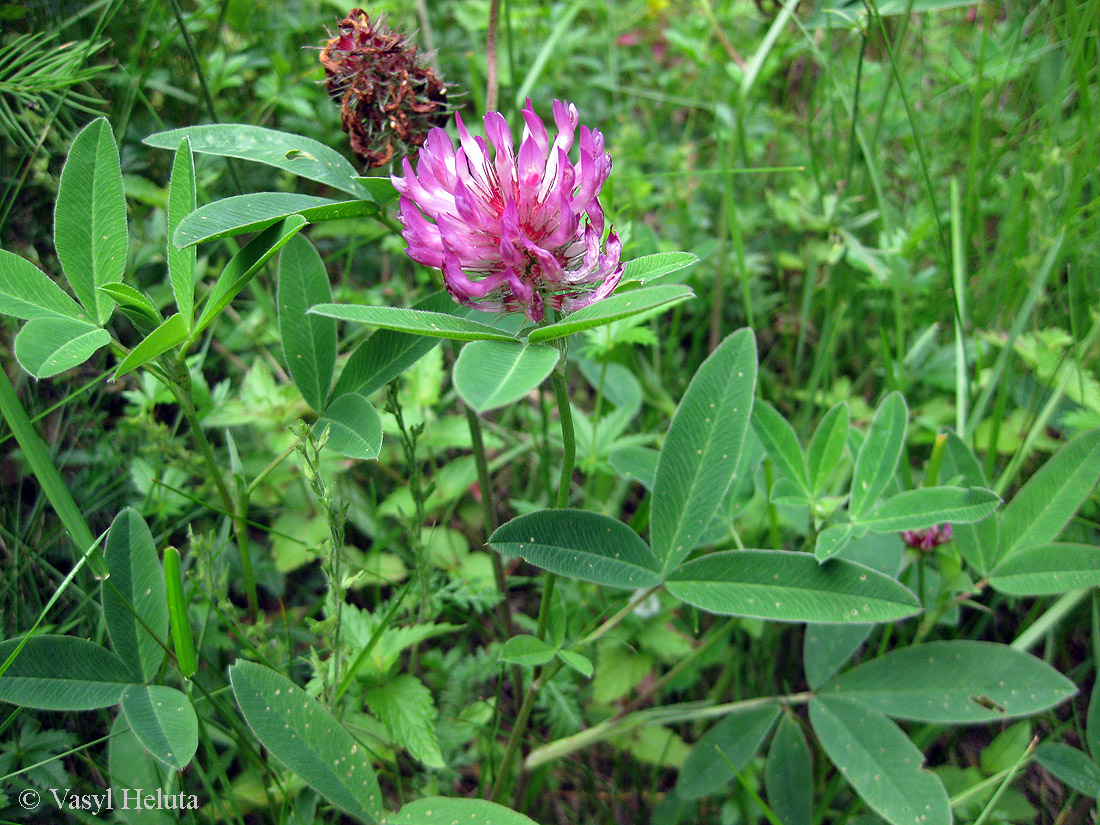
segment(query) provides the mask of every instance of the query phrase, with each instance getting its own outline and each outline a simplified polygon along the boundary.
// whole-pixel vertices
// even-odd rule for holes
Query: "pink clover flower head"
[[[546,127],[528,102],[522,113],[524,126],[518,152],[514,151],[512,134],[502,114],[490,111],[484,118],[486,139],[471,135],[458,114],[456,118],[460,146],[456,149],[444,129],[432,129],[420,151],[416,172],[407,158],[403,163],[404,177],[391,177],[400,197],[400,219],[409,257],[422,264],[442,271],[446,289],[458,303],[491,313],[522,310],[531,321],[542,321],[547,306],[562,313],[572,312],[609,296],[622,278],[621,241],[613,230],[603,244],[604,216],[597,197],[611,170],[611,158],[604,150],[603,134],[580,124],[576,163],[569,160],[580,122],[575,105],[554,100],[553,119],[558,132],[551,143]]]
[[[912,530],[902,531],[900,535],[905,545],[910,548],[927,552],[951,540],[953,532],[951,524],[946,523],[919,530]]]

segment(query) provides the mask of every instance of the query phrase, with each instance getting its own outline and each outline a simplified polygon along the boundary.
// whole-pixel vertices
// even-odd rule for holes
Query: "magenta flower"
[[[577,163],[568,160],[578,122],[576,106],[554,100],[553,115],[558,132],[551,145],[546,128],[528,101],[523,113],[525,124],[517,157],[509,128],[501,113],[491,112],[484,116],[485,132],[493,149],[492,158],[485,140],[470,135],[460,116],[456,115],[460,146],[456,151],[444,129],[433,128],[421,149],[416,173],[407,159],[403,161],[404,177],[392,177],[400,198],[400,218],[409,256],[417,262],[441,270],[447,290],[457,302],[476,309],[499,312],[521,310],[535,322],[543,320],[546,305],[566,314],[609,296],[622,277],[621,242],[612,230],[603,246],[604,216],[597,197],[612,167],[601,132],[580,125]]]
[[[953,533],[951,523],[937,524],[927,529],[901,531],[900,535],[905,545],[910,548],[927,552],[951,540]]]

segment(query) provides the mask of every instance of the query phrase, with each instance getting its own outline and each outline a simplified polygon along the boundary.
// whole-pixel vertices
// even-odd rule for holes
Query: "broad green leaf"
[[[383,815],[383,800],[369,754],[326,708],[281,674],[255,663],[239,660],[229,668],[231,684],[242,714],[259,741],[270,754],[326,799],[356,817],[369,823],[376,823]]]
[[[755,341],[751,330],[743,329],[728,336],[703,363],[692,379],[680,403],[667,434],[658,463],[651,500],[651,544],[665,571],[673,570],[686,557],[710,522],[731,483],[743,447],[752,409],[757,367]]]
[[[131,805],[125,808],[121,806],[124,791],[132,791],[138,788],[162,789],[165,794],[174,794],[178,772],[168,769],[149,754],[131,730],[125,716],[120,712],[113,721],[107,746],[108,752],[108,764],[116,815],[130,825],[178,825],[180,819],[176,812],[161,808]]]
[[[422,336],[471,341],[476,340],[517,341],[514,336],[482,323],[448,314],[404,308],[335,304],[323,304],[310,309],[311,314]]]
[[[126,284],[119,282],[99,286],[99,291],[104,292],[124,310],[129,310],[147,322],[156,325],[162,324],[163,318],[159,311],[149,298],[138,290]]]
[[[976,522],[988,517],[1000,502],[1000,497],[993,491],[983,488],[939,487],[925,487],[902,492],[890,498],[873,510],[855,520],[856,524],[865,526],[875,533],[883,533],[922,529],[945,522],[954,524]]]
[[[867,639],[874,627],[870,624],[850,624],[846,625],[830,624],[817,624],[806,627],[803,642],[803,664],[807,685],[815,691],[840,669],[851,658]]]
[[[653,587],[661,582],[660,565],[652,551],[634,531],[617,520],[594,512],[568,509],[539,511],[517,517],[496,530],[488,542],[493,549],[505,556],[520,556],[533,564],[558,574],[619,588]]]
[[[356,392],[367,396],[386,384],[438,345],[440,339],[379,328],[359,344],[348,360],[333,389],[331,397],[335,398],[348,392]],[[446,292],[440,291],[427,296],[413,305],[414,309],[462,316],[467,310],[454,302]]]
[[[116,369],[114,377],[116,379],[139,367],[143,366],[168,351],[184,342],[188,336],[188,331],[183,317],[178,312],[167,319],[128,353]]]
[[[189,764],[195,753],[198,742],[198,725],[195,711],[189,699],[181,692],[172,688],[158,685],[132,685],[124,690],[121,697],[122,710],[132,731],[145,748],[156,758],[173,770],[182,770]]]
[[[594,671],[594,666],[591,660],[587,657],[574,651],[564,650],[560,650],[556,652],[559,659],[586,678],[591,678]]]
[[[299,231],[306,225],[305,219],[295,215],[273,225],[252,239],[249,243],[233,256],[226,265],[206,299],[189,341],[193,342],[274,255]]]
[[[770,493],[770,501],[777,504],[792,506],[806,506],[810,503],[804,482],[800,484],[784,476],[778,479],[772,486]]]
[[[642,285],[693,265],[699,261],[698,257],[691,253],[678,251],[647,255],[625,262],[621,283],[637,282]]]
[[[389,176],[368,177],[359,176],[354,179],[371,199],[375,201],[378,205],[384,207],[398,199],[399,195]]]
[[[278,267],[278,322],[285,360],[292,378],[307,403],[316,411],[324,410],[332,380],[337,350],[336,322],[330,319],[305,314],[312,305],[331,301],[331,289],[323,261],[311,243],[301,235],[291,239],[281,250]]]
[[[768,751],[765,769],[765,784],[768,803],[783,825],[811,825],[813,818],[813,793],[814,785],[811,755],[800,725],[791,714],[783,714]]]
[[[777,704],[769,702],[760,706],[734,710],[712,726],[697,742],[681,768],[675,787],[677,795],[686,799],[696,799],[721,791],[733,777],[735,771],[742,771],[759,750],[781,711]]]
[[[953,541],[967,563],[981,575],[986,577],[996,563],[998,542],[998,518],[988,518],[974,524],[963,524],[953,525]],[[963,485],[971,487],[989,487],[988,481],[979,462],[970,449],[955,433],[949,433],[945,448],[940,478],[949,479],[961,476]]]
[[[500,661],[526,666],[537,666],[545,664],[555,657],[556,649],[549,644],[535,636],[526,634],[512,637],[505,642],[500,651],[499,657]]]
[[[1081,434],[1065,445],[1038,470],[1016,494],[1004,509],[1000,521],[1000,539],[997,560],[1009,557],[1016,551],[1053,542],[1088,497],[1100,477],[1100,427]]]
[[[667,576],[666,588],[674,596],[705,611],[726,615],[752,616],[778,621],[838,623],[870,623],[896,620],[919,612],[920,606],[915,596],[893,579],[861,565],[839,559],[821,565],[811,554],[764,550],[744,550],[713,553],[687,563]]]
[[[652,490],[660,454],[657,450],[644,447],[629,446],[619,448],[611,452],[608,457],[609,462],[616,471],[622,477],[639,483],[648,490]]]
[[[340,454],[354,459],[373,460],[378,457],[383,437],[381,420],[377,412],[365,397],[357,393],[346,393],[331,403],[315,426],[317,432],[329,426],[329,439],[326,446]]]
[[[1080,588],[1100,586],[1100,546],[1071,543],[1050,543],[1019,550],[999,563],[989,575],[989,584],[1000,592],[1017,596],[1055,595]]]
[[[1088,751],[1093,757],[1094,761],[1100,760],[1100,680],[1095,680],[1091,694],[1086,719],[1086,734],[1085,738]]]
[[[149,682],[154,678],[164,659],[164,651],[150,631],[163,641],[168,634],[168,614],[164,594],[165,582],[152,535],[140,513],[132,508],[126,508],[116,516],[107,535],[105,556],[110,576],[103,588],[103,612],[112,647],[132,672],[135,682]],[[139,617],[140,622],[127,607],[127,603]]]
[[[405,747],[412,756],[427,766],[434,768],[444,768],[445,764],[435,729],[436,710],[431,693],[413,674],[401,673],[381,683],[364,689],[364,699],[370,712],[385,724],[394,742]]]
[[[174,231],[170,243],[177,248],[184,249],[205,242],[262,230],[284,218],[297,214],[311,223],[327,220],[358,217],[377,214],[377,205],[363,200],[339,201],[319,197],[283,192],[260,192],[226,198],[204,205],[186,216]]]
[[[842,552],[852,538],[854,533],[853,525],[849,523],[842,523],[827,527],[819,533],[816,539],[814,550],[815,558],[820,562],[824,562]]]
[[[112,304],[111,297],[96,290],[101,285],[122,280],[126,262],[128,243],[125,202],[118,150],[107,119],[100,117],[88,124],[75,139],[61,174],[55,210],[54,240],[58,258],[75,295],[96,324],[102,325],[109,317]]]
[[[33,319],[27,322],[16,338],[14,350],[17,360],[26,371],[37,378],[44,378],[52,376],[83,363],[112,339],[107,331],[84,321],[54,316]]]
[[[900,393],[894,392],[886,397],[876,412],[856,458],[851,488],[851,500],[849,508],[853,520],[864,514],[871,507],[886,488],[895,471],[904,446],[908,415],[907,406]]]
[[[806,463],[796,434],[793,428],[779,412],[767,402],[759,399],[754,402],[751,421],[754,431],[764,447],[766,453],[779,470],[803,492],[809,495],[810,489],[807,480]]]
[[[822,695],[842,695],[893,717],[944,724],[975,724],[1035,714],[1057,705],[1074,694],[1076,689],[1072,682],[1041,660],[1005,645],[977,641],[960,640],[933,642],[899,649],[864,663],[845,673],[822,691]]]
[[[600,326],[662,306],[667,307],[694,297],[693,291],[688,287],[681,285],[663,285],[644,288],[614,295],[573,312],[557,323],[533,329],[528,336],[528,341],[533,344],[558,339],[588,329]]]
[[[869,807],[893,825],[952,825],[952,816],[946,791],[938,777],[922,767],[924,757],[903,732],[885,716],[850,699],[836,696],[815,696],[809,702],[811,724],[825,752]]]
[[[846,402],[840,402],[832,407],[822,419],[814,433],[807,451],[807,467],[810,486],[814,494],[821,492],[831,473],[843,455],[849,424],[849,414]]]
[[[180,142],[175,153],[168,193],[166,257],[173,293],[179,313],[189,333],[193,322],[195,279],[197,252],[194,248],[180,249],[173,243],[173,237],[184,219],[196,209],[196,185],[193,156],[189,139],[185,136]]]
[[[1036,756],[1040,764],[1072,789],[1092,798],[1100,795],[1100,768],[1083,751],[1063,743],[1044,742],[1036,750]]]
[[[484,800],[472,798],[457,798],[427,797],[408,803],[395,813],[388,815],[384,821],[384,825],[453,825],[457,822],[472,825],[537,825],[534,820],[503,806]]]
[[[33,264],[19,256],[0,248],[0,314],[7,315],[26,320],[58,317],[89,321],[89,315],[53,281]]]
[[[134,681],[125,663],[112,652],[90,641],[76,637],[53,635],[31,636],[0,679],[0,701],[31,708],[46,710],[78,711],[107,707],[118,703],[124,689]],[[4,663],[19,644],[19,640],[10,640],[0,644],[0,664]]]
[[[453,368],[453,380],[456,391],[465,403],[480,414],[512,404],[540,385],[550,374],[558,362],[560,353],[555,347],[525,344],[521,342],[474,341],[464,345]]]
[[[364,194],[354,179],[359,173],[340,153],[315,140],[262,127],[236,124],[212,124],[176,129],[148,136],[143,142],[149,146],[174,150],[184,138],[189,138],[194,152],[254,161],[289,171],[299,176],[325,184],[358,197]]]

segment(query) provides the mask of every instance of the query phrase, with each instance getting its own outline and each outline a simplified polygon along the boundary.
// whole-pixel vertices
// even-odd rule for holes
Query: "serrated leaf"
[[[551,645],[535,636],[525,634],[512,637],[505,642],[500,651],[499,661],[525,666],[537,666],[545,664],[554,658],[556,651]]]
[[[970,523],[979,521],[990,515],[1000,502],[1000,497],[993,491],[983,488],[939,487],[924,487],[902,492],[886,500],[876,508],[854,520],[857,525],[862,525],[877,533],[886,533],[927,528],[940,523]]]
[[[191,141],[193,151],[202,154],[211,154],[253,161],[289,171],[299,176],[325,184],[358,197],[364,193],[354,180],[359,173],[340,153],[317,141],[296,135],[256,126],[236,124],[211,124],[176,129],[148,136],[143,142],[149,146],[174,150],[185,137]]]
[[[110,574],[109,583],[103,587],[103,612],[112,647],[130,669],[136,682],[149,682],[154,678],[164,659],[164,651],[149,631],[163,641],[168,633],[168,612],[164,597],[165,583],[152,535],[142,516],[132,508],[126,508],[116,516],[107,535],[105,557]],[[141,621],[125,606],[127,602]]]
[[[512,342],[518,340],[514,336],[485,324],[448,314],[397,307],[388,307],[334,304],[324,304],[312,307],[310,314],[373,326],[394,331],[435,338],[444,338],[467,341],[488,340]]]
[[[783,825],[811,825],[813,817],[813,790],[814,786],[811,755],[800,725],[790,714],[784,714],[779,723],[768,752],[765,768],[765,784],[768,803]]]
[[[779,412],[767,402],[758,399],[754,403],[751,421],[753,429],[769,457],[783,475],[792,482],[806,495],[810,495],[805,460],[797,436],[793,428]]]
[[[128,353],[116,369],[114,377],[116,379],[149,362],[184,342],[188,336],[187,326],[182,316],[178,312],[167,319]]]
[[[850,514],[854,520],[867,511],[884,491],[893,476],[904,446],[908,415],[906,404],[900,393],[893,392],[886,397],[874,415],[870,427],[857,454],[851,488]]]
[[[33,264],[19,256],[0,248],[0,313],[25,320],[56,317],[68,318],[90,322],[89,315],[51,279]]]
[[[760,706],[732,711],[709,729],[694,746],[681,768],[675,788],[677,795],[685,799],[697,799],[720,791],[734,777],[734,772],[743,770],[760,748],[780,713],[779,705],[769,702]]]
[[[254,663],[238,660],[229,670],[231,685],[242,714],[260,742],[276,760],[283,764],[323,797],[352,815],[369,823],[376,823],[383,815],[383,801],[368,751],[360,746],[330,712],[303,690],[279,673]]]
[[[179,313],[189,333],[194,319],[195,270],[198,252],[193,248],[178,249],[172,239],[183,220],[196,209],[196,182],[190,140],[185,137],[180,142],[175,153],[168,193],[166,258],[173,293]]]
[[[260,231],[283,219],[296,214],[310,223],[331,220],[376,215],[378,210],[375,204],[362,200],[339,201],[313,196],[284,192],[258,192],[226,198],[204,205],[183,218],[171,237],[171,244],[181,249],[223,238]]]
[[[1060,780],[1073,789],[1087,796],[1094,797],[1100,795],[1100,768],[1083,751],[1065,744],[1048,742],[1040,745],[1036,750],[1036,757],[1040,764]]]
[[[526,339],[533,344],[558,339],[585,330],[600,326],[660,307],[667,307],[694,297],[693,291],[684,285],[662,285],[634,290],[614,295],[571,313],[562,321],[533,329]]]
[[[190,700],[181,692],[172,688],[158,685],[132,685],[124,690],[121,697],[122,710],[132,731],[149,753],[173,770],[182,770],[189,764],[195,753],[198,742],[198,726],[196,714]]]
[[[744,443],[752,408],[757,367],[755,340],[751,330],[744,329],[730,335],[712,352],[693,377],[677,409],[659,458],[651,501],[651,545],[665,572],[674,569],[686,557],[710,522],[732,481]]]
[[[336,452],[348,457],[363,460],[375,460],[380,452],[383,434],[381,420],[377,412],[365,397],[357,393],[348,393],[338,398],[330,404],[313,429],[319,432],[325,427],[329,426],[329,440],[326,446]]]
[[[1074,694],[1076,689],[1072,682],[1041,660],[1005,645],[976,641],[959,640],[934,642],[899,649],[864,663],[845,673],[822,691],[822,695],[841,695],[893,717],[944,724],[975,724],[1035,714],[1053,707]]]
[[[924,757],[903,732],[885,716],[850,699],[834,696],[816,696],[810,699],[810,720],[819,741],[828,756],[869,807],[893,825],[913,825],[916,821],[926,825],[951,825],[952,819],[948,798],[942,783],[934,774],[922,768]]]
[[[291,239],[282,249],[279,255],[277,300],[278,306],[278,323],[285,361],[292,378],[306,402],[316,411],[324,410],[332,380],[337,351],[336,324],[333,320],[305,314],[312,305],[331,301],[331,289],[323,261],[311,242],[299,235]]]
[[[997,560],[1006,559],[1018,550],[1053,542],[1090,494],[1100,477],[1100,427],[1079,435],[1066,444],[1039,469],[1005,507],[1001,517]]]
[[[691,253],[680,251],[674,251],[647,255],[625,262],[620,283],[637,282],[642,285],[691,266],[698,262],[699,258]]]
[[[513,404],[539,385],[551,374],[559,359],[561,353],[554,347],[524,344],[520,342],[474,341],[462,347],[453,369],[453,382],[457,393],[464,402],[479,414]]]
[[[104,329],[83,321],[56,316],[31,319],[26,323],[16,338],[14,350],[17,360],[26,371],[37,378],[47,378],[83,363],[111,340],[109,333]]]
[[[915,596],[891,578],[861,565],[839,559],[820,565],[814,557],[804,553],[762,550],[745,550],[712,553],[687,563],[668,576],[665,587],[672,595],[705,611],[726,615],[752,616],[777,621],[840,623],[862,623],[891,621],[918,613],[920,606]]]
[[[487,543],[504,556],[519,556],[536,565],[555,573],[614,587],[629,589],[656,586],[661,580],[659,561],[652,551],[633,530],[615,519],[589,511],[563,509],[538,511],[517,517],[495,531]]]
[[[1100,546],[1070,543],[1051,543],[1018,550],[998,564],[989,575],[989,584],[998,591],[1015,596],[1055,595],[1080,588],[1100,586]]]
[[[101,285],[121,280],[125,269],[128,241],[125,203],[120,162],[114,136],[106,119],[101,117],[88,124],[74,140],[60,178],[55,211],[54,239],[58,258],[75,295],[97,324],[102,325],[109,316],[112,305],[111,298],[97,289]]]
[[[434,722],[436,710],[430,691],[412,674],[401,673],[382,684],[365,688],[363,694],[367,705],[372,714],[384,723],[396,743],[405,747],[413,757],[429,767],[442,769],[445,764],[435,731]]]
[[[110,706],[118,703],[124,689],[134,681],[125,663],[114,653],[90,641],[74,637],[54,635],[31,636],[0,679],[0,701],[35,709],[69,711],[88,710]],[[10,640],[0,644],[0,664],[6,661],[19,644],[19,640]]]
[[[534,821],[524,815],[492,802],[471,798],[455,798],[427,797],[408,803],[395,813],[388,815],[382,825],[453,825],[457,822],[473,825],[538,825]]]
[[[840,402],[832,407],[821,420],[814,433],[807,451],[807,469],[810,486],[814,494],[821,492],[830,475],[843,455],[849,424],[849,414],[846,402]]]

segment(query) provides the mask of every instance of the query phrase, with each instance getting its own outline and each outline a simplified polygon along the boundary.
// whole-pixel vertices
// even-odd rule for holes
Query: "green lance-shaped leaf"
[[[498,804],[485,800],[470,798],[457,798],[427,797],[408,803],[395,813],[388,815],[384,821],[385,825],[452,825],[456,822],[473,825],[537,825],[535,821],[524,815]]]
[[[340,153],[315,140],[262,127],[236,124],[216,124],[195,126],[172,130],[152,135],[143,140],[146,145],[166,149],[175,150],[184,138],[189,138],[193,152],[250,160],[289,171],[299,176],[325,184],[360,198],[365,193],[354,180],[359,173]]]
[[[134,734],[124,714],[119,713],[113,721],[108,742],[108,765],[116,814],[129,825],[178,825],[179,819],[175,812],[162,808],[131,805],[122,808],[123,793],[133,793],[135,789],[162,789],[164,794],[170,795],[176,792],[178,772],[169,769],[152,757]]]
[[[651,544],[665,571],[673,570],[686,557],[710,522],[731,483],[745,439],[753,404],[757,366],[755,341],[751,330],[744,329],[730,335],[712,352],[693,377],[680,403],[665,440],[658,463],[651,502]]]
[[[1018,550],[998,564],[989,575],[989,584],[1000,592],[1016,596],[1055,595],[1079,588],[1100,586],[1100,546],[1071,543],[1050,543]]]
[[[463,346],[453,370],[453,380],[457,393],[468,406],[480,413],[507,406],[517,401],[539,386],[550,374],[559,360],[560,353],[555,347],[525,344],[520,342],[474,341]]]
[[[887,500],[870,512],[858,518],[855,523],[869,528],[872,532],[883,533],[922,529],[941,523],[948,522],[953,524],[977,522],[989,516],[1000,502],[1000,497],[993,491],[983,488],[939,487],[926,487],[901,492]]]
[[[765,786],[769,805],[784,825],[811,825],[813,817],[813,775],[810,751],[800,726],[792,715],[784,714],[780,721],[768,752],[765,768]]]
[[[799,490],[808,495],[810,490],[807,480],[807,473],[805,459],[794,429],[780,413],[766,401],[757,400],[754,404],[751,421],[754,431],[764,447],[766,453],[779,470],[790,480],[794,482]]]
[[[557,323],[533,329],[528,336],[528,341],[533,344],[558,339],[588,329],[603,325],[661,307],[669,307],[695,296],[689,287],[673,284],[641,288],[614,295],[573,312]]]
[[[1089,797],[1100,796],[1100,767],[1082,751],[1067,744],[1047,742],[1040,745],[1036,750],[1036,757],[1040,764],[1069,787]]]
[[[880,713],[851,699],[837,696],[818,696],[810,699],[810,720],[819,741],[826,753],[845,778],[869,806],[892,825],[951,825],[952,819],[947,793],[938,777],[922,767],[923,755],[897,726]]]
[[[84,363],[97,351],[110,342],[111,338],[106,330],[84,321],[54,316],[33,319],[27,322],[16,338],[14,350],[17,360],[26,371],[37,378],[47,378]]]
[[[273,225],[255,237],[227,263],[207,298],[189,340],[193,343],[205,329],[272,257],[299,231],[306,225],[306,221],[297,214]]]
[[[822,691],[822,695],[841,695],[894,717],[944,724],[969,724],[996,721],[1039,713],[1071,697],[1077,691],[1072,682],[1041,660],[1005,645],[977,641],[960,640],[933,642],[900,649],[866,662],[843,674]]]
[[[998,543],[998,518],[988,518],[973,524],[953,524],[953,541],[968,564],[983,576],[987,575],[996,563]],[[949,433],[945,446],[940,475],[941,480],[961,477],[964,486],[989,488],[988,481],[980,464],[970,448],[955,433]]]
[[[849,522],[828,526],[817,535],[814,550],[815,557],[819,562],[823,562],[841,553],[849,543],[855,534],[855,528]]]
[[[499,661],[526,666],[539,666],[545,664],[554,658],[557,651],[550,644],[535,636],[525,634],[509,638],[501,648],[499,655]]]
[[[877,410],[857,455],[851,488],[850,514],[855,520],[870,508],[886,488],[896,469],[904,444],[907,425],[908,411],[904,400],[900,393],[894,392],[887,396]]]
[[[742,771],[759,750],[781,711],[777,704],[768,703],[760,706],[734,710],[711,727],[695,744],[680,770],[675,788],[676,794],[685,799],[696,799],[721,791],[733,777],[735,771]]]
[[[377,205],[384,207],[397,200],[399,195],[388,174],[381,176],[371,177],[359,176],[353,179]]]
[[[163,323],[163,318],[158,309],[148,297],[135,288],[120,282],[101,285],[98,290],[110,296],[129,317],[138,319],[143,323],[157,325]]]
[[[154,678],[164,658],[164,650],[156,639],[164,639],[168,631],[168,612],[164,597],[164,579],[151,532],[140,514],[134,508],[126,508],[115,517],[107,537],[105,557],[111,575],[103,589],[103,604],[104,616],[112,646],[131,671],[136,682],[148,682]]]
[[[430,690],[411,673],[402,673],[391,677],[385,681],[365,688],[363,694],[367,707],[374,716],[383,722],[390,734],[392,741],[405,747],[414,758],[431,768],[444,768],[446,764],[440,746],[435,728],[436,709]]]
[[[42,635],[29,637],[18,655],[0,678],[0,701],[43,710],[79,711],[107,707],[118,703],[124,689],[134,681],[126,664],[114,653],[88,640],[67,636]],[[4,663],[19,644],[19,640],[10,640],[0,644],[0,663]]]
[[[330,304],[324,304],[312,307],[310,314],[373,326],[394,331],[435,338],[471,341],[478,340],[517,341],[515,336],[482,323],[448,314],[395,307]]]
[[[376,215],[378,211],[376,204],[363,200],[337,201],[320,197],[281,192],[260,192],[226,198],[202,206],[185,217],[170,237],[172,246],[186,248],[201,243],[262,230],[282,219],[297,214],[312,223],[330,220]]]
[[[121,697],[122,710],[133,732],[145,748],[156,758],[173,770],[181,770],[189,764],[195,753],[198,741],[198,725],[195,711],[189,699],[181,692],[173,688],[157,685],[132,685],[124,690]]]
[[[620,283],[636,282],[643,285],[693,265],[699,261],[698,257],[691,253],[679,251],[652,254],[640,257],[625,263]]]
[[[196,209],[196,183],[193,157],[190,140],[185,136],[180,142],[175,153],[168,193],[167,222],[167,242],[166,257],[171,284],[179,315],[190,333],[194,317],[194,298],[197,251],[192,248],[179,249],[172,240],[181,223]]]
[[[278,322],[285,360],[294,383],[312,409],[319,411],[324,409],[332,381],[337,349],[335,320],[305,314],[311,306],[331,301],[331,287],[321,256],[307,239],[299,235],[291,239],[281,250],[278,267]]]
[[[821,492],[830,475],[843,455],[849,424],[849,414],[846,402],[840,402],[832,407],[823,418],[815,431],[807,451],[807,468],[810,486],[814,494]]]
[[[381,420],[376,410],[362,394],[352,392],[344,394],[330,404],[313,429],[320,433],[325,427],[329,427],[329,438],[326,447],[346,457],[363,460],[373,460],[377,458],[380,450],[383,436]]]
[[[188,336],[188,332],[185,319],[177,312],[167,319],[129,352],[116,369],[115,375],[116,379],[152,361],[161,355],[185,342]]]
[[[182,583],[179,551],[175,547],[169,546],[164,551],[164,569],[166,602],[174,650],[179,670],[185,678],[191,678],[197,669],[197,659],[187,605]]]
[[[661,582],[660,564],[653,552],[633,530],[615,519],[593,512],[569,509],[540,511],[519,516],[496,530],[488,542],[493,549],[505,556],[519,556],[538,566],[555,573],[614,587],[630,589],[655,586]]]
[[[1054,541],[1087,498],[1100,477],[1100,427],[1081,434],[1065,445],[1036,472],[1006,506],[1000,520],[1000,537],[997,560],[1007,558],[1017,551]]]
[[[43,272],[26,259],[0,248],[0,314],[27,320],[39,318],[67,318],[89,322],[89,316],[77,303]]]
[[[97,289],[100,285],[121,280],[125,269],[128,241],[124,192],[118,151],[110,126],[105,118],[98,118],[86,126],[75,139],[61,174],[55,210],[54,240],[58,258],[76,297],[89,313],[93,322],[101,326],[108,318],[112,305],[111,298]]]
[[[841,668],[849,660],[868,638],[874,626],[870,624],[837,625],[833,624],[820,624],[807,627],[804,635],[803,646],[803,666],[808,686],[815,690],[823,684]]]
[[[229,670],[232,688],[245,720],[268,752],[327,800],[356,817],[370,823],[378,822],[383,812],[383,800],[369,754],[348,732],[330,712],[303,690],[279,673],[254,663],[238,660]]]
[[[920,605],[915,596],[893,579],[864,566],[839,559],[820,565],[813,556],[804,553],[763,550],[715,552],[687,563],[669,575],[666,582],[666,589],[677,598],[711,613],[757,617],[777,621],[839,623],[870,623],[896,620],[919,612]]]

